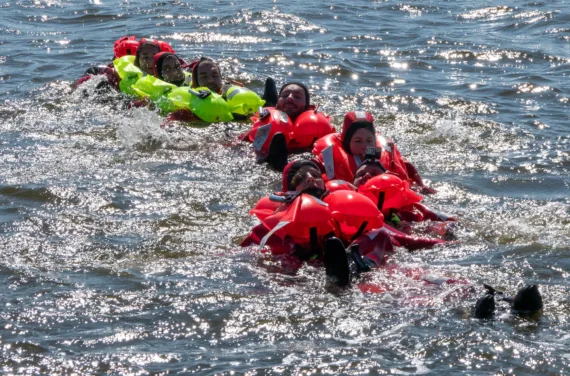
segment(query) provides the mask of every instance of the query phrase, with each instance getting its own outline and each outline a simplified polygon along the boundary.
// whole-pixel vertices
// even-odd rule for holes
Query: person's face
[[[212,92],[219,93],[222,87],[222,78],[219,69],[215,63],[206,60],[200,63],[198,67],[197,74],[198,74],[197,81],[199,86],[204,86],[211,90]]]
[[[153,62],[154,55],[155,55],[161,51],[157,46],[150,44],[143,44],[139,57],[139,68],[144,72],[151,75],[154,73]]]
[[[291,183],[295,187],[295,191],[300,192],[310,188],[316,188],[320,189],[325,190],[325,185],[320,171],[311,166],[302,166],[293,177]]]
[[[297,85],[293,84],[285,87],[281,93],[276,105],[276,109],[285,112],[293,120],[305,110],[306,100],[305,92],[303,88]]]
[[[167,56],[164,60],[162,64],[162,71],[161,73],[163,77],[164,81],[171,83],[180,81],[184,79],[184,74],[180,63],[178,59],[174,56]]]
[[[370,130],[363,128],[359,128],[354,134],[350,142],[350,150],[351,154],[358,157],[362,159],[366,156],[366,151],[367,147],[376,147],[376,141],[375,136]]]
[[[382,174],[384,171],[379,165],[375,164],[366,164],[357,170],[355,174],[353,185],[358,188],[360,186],[364,184],[370,179],[375,176]]]

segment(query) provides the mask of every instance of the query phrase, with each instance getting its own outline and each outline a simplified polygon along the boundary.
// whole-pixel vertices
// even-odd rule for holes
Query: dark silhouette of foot
[[[344,287],[348,285],[350,280],[350,275],[347,255],[343,243],[337,238],[333,237],[326,241],[324,249],[324,260],[327,277],[336,285],[340,287]]]
[[[282,172],[286,165],[287,165],[288,151],[286,140],[284,134],[277,132],[273,137],[270,144],[268,154],[266,160],[269,165],[274,169],[280,172]]]
[[[265,82],[264,92],[262,98],[262,99],[266,100],[265,107],[273,107],[277,104],[278,98],[278,93],[275,81],[270,77],[268,77]]]
[[[511,305],[512,309],[520,312],[533,313],[538,311],[543,308],[543,303],[542,298],[537,285],[527,285],[519,290],[513,300]]]
[[[478,299],[475,306],[474,316],[481,319],[488,318],[494,315],[495,309],[495,305],[494,294],[487,293]]]

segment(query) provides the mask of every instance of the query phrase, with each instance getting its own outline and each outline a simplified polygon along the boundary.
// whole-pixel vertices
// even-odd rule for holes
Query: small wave
[[[40,187],[33,185],[0,185],[0,195],[18,199],[22,199],[28,201],[32,201],[48,203],[54,203],[59,201],[59,197],[51,192],[49,188],[44,187]]]
[[[479,19],[484,19],[493,20],[501,18],[513,12],[515,9],[507,6],[498,6],[494,7],[490,7],[481,9],[477,9],[466,13],[461,14],[458,16],[459,18],[472,20]]]

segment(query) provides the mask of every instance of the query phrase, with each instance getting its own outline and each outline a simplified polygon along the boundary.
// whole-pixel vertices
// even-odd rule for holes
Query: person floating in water
[[[273,255],[286,260],[286,265],[299,265],[304,261],[323,260],[329,274],[338,280],[340,285],[348,283],[349,273],[345,247],[350,245],[356,254],[354,258],[363,269],[383,265],[390,254],[394,252],[394,246],[402,246],[412,249],[423,248],[445,243],[441,240],[407,235],[396,230],[384,227],[382,214],[370,199],[356,192],[343,191],[327,192],[323,177],[324,170],[317,160],[298,160],[288,164],[283,171],[282,192],[262,198],[250,212],[262,222],[253,229],[240,245],[245,246],[256,244],[269,247]],[[355,239],[359,239],[359,246],[355,247]]]
[[[435,211],[421,203],[423,197],[417,194],[410,189],[408,182],[387,171],[378,159],[380,152],[378,148],[373,147],[368,149],[364,159],[356,171],[352,185],[343,181],[333,180],[326,183],[327,189],[333,191],[344,189],[360,192],[376,203],[384,215],[385,223],[407,234],[413,234],[413,223],[431,221],[426,230],[430,235],[442,236],[447,239],[452,237],[454,227],[456,222],[455,218]]]
[[[134,94],[130,89],[132,84],[141,77],[154,74],[154,66],[153,61],[154,55],[160,52],[175,52],[171,45],[167,42],[143,38],[137,41],[135,36],[125,37],[119,39],[114,42],[114,55],[113,62],[107,65],[102,65],[89,68],[82,77],[75,82],[73,86],[77,87],[83,83],[98,75],[105,76],[106,80],[102,82],[98,88],[106,86],[133,96]]]
[[[278,171],[282,171],[286,164],[290,152],[303,151],[310,149],[314,141],[327,134],[334,132],[334,128],[331,124],[330,117],[317,110],[317,106],[312,105],[309,90],[304,84],[297,82],[290,82],[283,85],[279,91],[274,107],[265,108],[252,118],[254,122],[251,129],[241,135],[240,140],[251,142],[256,155],[257,163],[267,162],[269,166]],[[266,94],[277,90],[271,89],[269,80],[266,84]],[[265,94],[269,99],[275,96]]]
[[[327,180],[338,179],[353,182],[355,173],[364,159],[368,148],[379,147],[380,153],[378,159],[385,168],[403,180],[408,181],[414,185],[423,193],[434,193],[434,190],[426,186],[413,164],[402,157],[397,147],[391,140],[375,131],[374,120],[370,112],[360,111],[346,113],[343,124],[342,133],[328,134],[315,142],[312,153],[325,165]]]

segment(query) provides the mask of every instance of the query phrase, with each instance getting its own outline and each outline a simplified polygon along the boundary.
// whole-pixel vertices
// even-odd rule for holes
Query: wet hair
[[[355,178],[357,173],[361,168],[363,168],[367,166],[377,166],[381,169],[383,173],[387,171],[386,169],[378,159],[374,158],[369,158],[367,157],[358,167],[355,172]]]
[[[295,185],[292,185],[292,181],[297,172],[304,166],[308,166],[312,167],[318,171],[322,173],[322,169],[319,165],[315,160],[297,160],[292,162],[291,162],[285,167],[283,171],[283,175],[282,188],[284,192],[290,191],[295,189]]]

